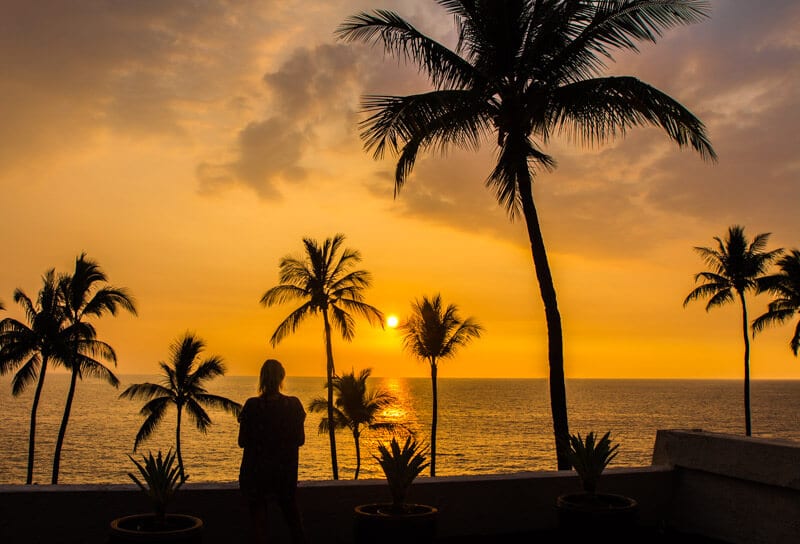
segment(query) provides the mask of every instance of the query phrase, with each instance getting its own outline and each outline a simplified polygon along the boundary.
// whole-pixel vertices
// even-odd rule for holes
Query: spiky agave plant
[[[584,491],[592,495],[596,493],[597,483],[607,465],[616,457],[619,444],[613,444],[610,437],[610,432],[605,433],[600,439],[596,441],[594,432],[589,432],[584,439],[580,434],[571,434],[568,441],[563,446],[563,451],[569,461],[580,477]]]
[[[426,460],[427,447],[422,447],[410,435],[401,447],[396,438],[392,438],[388,447],[384,444],[378,444],[379,455],[373,456],[379,463],[386,477],[392,498],[392,505],[391,509],[393,513],[401,513],[405,511],[405,501],[408,490],[413,481],[429,464]]]
[[[181,476],[180,467],[175,465],[176,454],[170,449],[163,457],[160,449],[155,457],[152,452],[148,452],[148,456],[142,455],[142,462],[135,460],[132,456],[127,455],[136,466],[143,479],[144,483],[134,474],[129,472],[128,475],[150,499],[153,507],[156,522],[159,526],[165,524],[166,507],[176,492],[188,478],[188,476]]]

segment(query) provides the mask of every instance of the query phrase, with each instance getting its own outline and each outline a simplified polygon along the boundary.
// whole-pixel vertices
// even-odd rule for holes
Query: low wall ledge
[[[798,490],[800,490],[800,442],[787,440],[740,436],[692,429],[694,430],[658,430],[656,438],[653,459],[653,464],[692,470],[697,470],[739,479]]]

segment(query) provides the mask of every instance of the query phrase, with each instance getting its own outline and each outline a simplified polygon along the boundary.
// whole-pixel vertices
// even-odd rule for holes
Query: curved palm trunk
[[[517,177],[521,203],[529,237],[536,274],[545,311],[548,337],[549,379],[550,397],[558,470],[570,470],[570,464],[559,445],[568,440],[569,432],[564,373],[562,329],[556,294],[532,193],[532,181],[526,161],[518,171]]]
[[[72,370],[69,390],[66,401],[64,411],[55,449],[51,484],[57,484],[59,475],[61,452],[71,411],[72,402],[73,402],[79,371],[75,366]]]
[[[353,429],[353,434],[355,443],[356,461],[356,469],[355,471],[354,480],[357,480],[359,476],[361,463],[360,444],[360,435],[357,429]]]
[[[329,422],[334,422],[333,411],[333,378],[335,371],[332,351],[331,332],[327,309],[325,307],[322,312],[324,321],[327,363],[326,367],[327,401],[327,413]],[[338,481],[338,466],[335,437],[335,433],[334,424],[329,424],[329,437],[333,479]]]
[[[436,437],[438,418],[438,397],[437,378],[438,368],[435,357],[432,357],[430,362],[431,368],[432,394],[432,411],[431,434],[431,450],[430,471],[431,477],[435,477],[436,453]]]
[[[36,420],[38,407],[47,368],[48,357],[43,355],[42,360],[41,370],[34,395],[31,411],[29,438],[28,463],[27,465],[26,484],[32,484],[34,460],[35,454],[35,442]]]
[[[182,409],[182,405],[178,403],[177,408],[176,440],[176,455],[177,455],[181,479],[184,480],[186,479],[182,457],[181,448],[181,431]]]
[[[751,436],[752,431],[751,426],[750,391],[750,346],[748,326],[748,317],[744,294],[743,292],[738,292],[742,306],[743,330],[743,336],[745,349],[744,354],[744,402],[745,416],[746,436]]]

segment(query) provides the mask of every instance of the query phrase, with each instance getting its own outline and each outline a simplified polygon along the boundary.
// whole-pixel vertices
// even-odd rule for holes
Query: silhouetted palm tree
[[[800,251],[794,249],[789,253],[776,262],[781,271],[779,274],[768,276],[762,281],[761,291],[767,291],[775,296],[769,304],[767,312],[755,320],[752,325],[754,331],[761,331],[765,326],[784,323],[789,320],[795,315],[800,315]],[[790,347],[796,357],[800,349],[800,318],[790,341]]]
[[[267,307],[299,299],[304,302],[278,325],[271,338],[271,344],[275,347],[288,333],[293,332],[308,316],[320,313],[323,318],[327,360],[326,369],[326,381],[328,393],[328,420],[334,420],[333,378],[336,374],[333,357],[331,335],[331,323],[346,341],[353,340],[355,323],[352,313],[363,316],[372,324],[383,324],[383,314],[372,306],[364,302],[363,290],[370,286],[370,274],[363,270],[351,270],[361,259],[359,251],[341,247],[345,236],[339,234],[327,239],[320,246],[315,239],[304,238],[305,256],[301,259],[288,256],[281,259],[279,277],[280,284],[267,290],[261,299],[261,304]],[[329,435],[333,480],[339,479],[334,427],[330,427]]]
[[[664,30],[702,20],[708,13],[707,0],[623,0],[604,2],[533,0],[435,0],[455,18],[459,42],[453,51],[422,33],[393,11],[379,10],[350,17],[336,31],[341,39],[383,45],[385,53],[417,64],[436,90],[408,96],[366,96],[363,109],[371,114],[362,124],[362,138],[378,159],[388,149],[399,156],[395,172],[395,197],[409,176],[420,150],[444,150],[451,146],[475,150],[487,136],[499,146],[497,163],[486,182],[512,219],[522,213],[525,219],[547,324],[550,373],[550,395],[556,446],[569,437],[563,364],[562,326],[555,290],[532,191],[532,182],[537,170],[554,168],[555,161],[542,150],[554,133],[563,133],[591,145],[604,142],[638,125],[658,125],[681,147],[689,145],[708,158],[716,157],[701,123],[691,112],[666,94],[632,77],[598,77],[615,51],[637,50],[637,42],[655,42]],[[568,461],[557,447],[558,469],[570,469]]]
[[[684,299],[684,307],[690,302],[697,299],[709,298],[705,311],[739,299],[742,309],[742,328],[744,344],[744,395],[746,435],[751,436],[750,387],[750,347],[747,310],[745,295],[746,291],[757,291],[763,283],[765,273],[772,262],[782,253],[782,249],[767,251],[765,249],[770,233],[763,233],[756,236],[752,243],[748,243],[742,226],[730,226],[725,240],[715,237],[717,248],[701,247],[694,248],[711,270],[695,274],[695,282],[704,281]]]
[[[26,484],[32,484],[35,450],[36,421],[38,408],[48,366],[51,362],[62,364],[69,356],[69,332],[65,330],[65,322],[58,290],[58,280],[52,268],[42,278],[43,283],[35,303],[20,288],[14,291],[14,301],[21,306],[25,314],[27,324],[10,317],[0,321],[0,374],[5,374],[19,368],[12,381],[12,394],[16,396],[22,393],[35,381],[37,382],[31,407]]]
[[[382,410],[396,401],[394,395],[381,389],[368,390],[366,382],[372,371],[368,368],[361,371],[356,377],[354,371],[340,376],[335,376],[332,381],[336,396],[333,414],[333,430],[349,428],[354,438],[356,457],[356,466],[354,479],[358,479],[361,463],[360,437],[364,429],[394,431],[401,426],[397,423],[377,420]],[[328,403],[325,398],[316,398],[311,401],[308,408],[312,412],[320,412],[327,411]],[[321,418],[318,433],[322,434],[331,430],[328,416]]]
[[[430,448],[430,461],[431,477],[435,476],[436,450],[436,435],[438,419],[438,398],[437,377],[439,360],[454,356],[456,349],[467,344],[474,338],[479,337],[483,329],[472,318],[460,319],[456,305],[451,304],[444,306],[440,295],[437,294],[430,299],[424,296],[412,304],[412,315],[398,327],[404,335],[403,339],[404,347],[415,356],[430,363],[432,390],[432,414]]]
[[[103,342],[96,341],[96,332],[93,325],[86,319],[102,317],[106,312],[114,316],[119,308],[125,309],[136,316],[135,302],[125,289],[108,286],[106,276],[97,263],[83,253],[76,259],[74,272],[61,278],[58,285],[63,299],[65,319],[75,332],[73,336],[74,341],[84,340],[92,343],[96,350],[93,354],[116,365],[116,355],[111,347]],[[61,452],[72,407],[77,381],[85,375],[101,378],[114,387],[118,387],[119,381],[112,371],[99,361],[91,357],[84,357],[75,350],[73,357],[65,361],[71,372],[70,384],[55,449],[53,464],[52,483],[58,483]]]
[[[181,477],[185,479],[185,474],[181,446],[181,432],[182,416],[184,409],[199,431],[205,434],[212,421],[203,406],[221,409],[238,417],[241,410],[241,405],[225,397],[209,394],[205,387],[205,382],[225,374],[225,367],[222,358],[218,356],[211,356],[199,362],[199,358],[205,347],[205,342],[188,332],[171,344],[169,362],[159,362],[163,378],[160,384],[146,382],[129,386],[120,394],[120,398],[148,400],[139,413],[146,417],[136,436],[133,448],[135,452],[141,442],[150,436],[164,417],[169,406],[174,405],[177,409],[176,432],[176,451],[181,473]]]

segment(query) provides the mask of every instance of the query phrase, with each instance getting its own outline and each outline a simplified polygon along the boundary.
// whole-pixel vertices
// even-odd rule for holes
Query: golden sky
[[[360,94],[403,94],[426,88],[413,69],[383,60],[382,52],[336,42],[332,31],[346,16],[371,8],[395,9],[435,38],[452,43],[452,20],[432,0],[185,1],[6,0],[0,30],[0,185],[2,189],[0,295],[11,316],[21,317],[11,298],[17,286],[34,296],[48,267],[68,272],[80,251],[99,261],[114,285],[128,287],[138,302],[139,317],[104,317],[97,325],[99,336],[117,348],[119,374],[154,373],[171,340],[189,329],[208,342],[208,353],[224,356],[230,374],[254,374],[265,357],[281,358],[291,375],[323,375],[322,321],[311,319],[273,350],[267,338],[293,307],[261,308],[259,298],[276,283],[280,257],[300,254],[302,237],[324,238],[344,232],[347,246],[362,251],[362,267],[374,275],[366,300],[388,314],[407,315],[412,299],[437,292],[485,327],[484,336],[441,365],[441,377],[541,377],[547,375],[544,317],[523,224],[510,222],[483,183],[491,168],[494,150],[490,141],[480,153],[422,157],[399,199],[392,200],[393,160],[375,161],[362,150],[356,129]],[[706,123],[720,160],[715,166],[673,146],[658,129],[637,129],[620,141],[590,150],[556,138],[547,150],[559,161],[557,171],[537,177],[534,189],[563,314],[567,377],[742,377],[740,310],[733,305],[706,313],[702,303],[681,307],[695,274],[705,267],[691,247],[710,244],[732,224],[742,224],[749,235],[772,231],[771,247],[800,247],[798,128],[800,124],[800,4],[793,0],[738,2],[715,0],[709,21],[670,32],[658,45],[619,58],[609,72],[637,76],[681,101]],[[334,353],[339,370],[369,366],[377,376],[426,376],[429,369],[402,352],[398,331],[374,329],[359,321],[354,342],[335,340]],[[800,378],[800,362],[787,347],[794,323],[762,333],[753,342],[752,375],[756,378]],[[751,317],[763,312],[769,299],[749,297]]]

